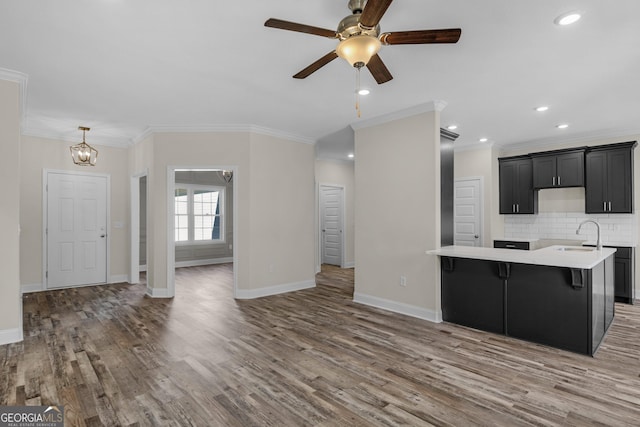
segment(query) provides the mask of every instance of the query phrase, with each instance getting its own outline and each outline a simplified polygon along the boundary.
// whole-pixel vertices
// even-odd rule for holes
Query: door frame
[[[237,299],[238,288],[239,254],[238,209],[239,167],[227,165],[169,165],[167,168],[167,181],[166,185],[167,189],[166,197],[167,213],[167,222],[166,235],[167,246],[166,250],[167,256],[166,268],[167,286],[167,295],[162,296],[171,298],[175,296],[175,241],[174,237],[175,229],[175,206],[173,202],[175,195],[175,174],[176,170],[230,170],[233,174],[233,185],[232,189],[233,199],[233,292],[233,298]]]
[[[111,209],[111,175],[107,173],[95,173],[80,171],[49,169],[44,168],[42,176],[42,210],[43,214],[42,219],[42,290],[49,290],[47,274],[48,264],[48,235],[47,231],[48,223],[48,178],[50,173],[80,176],[102,177],[106,178],[106,222],[107,226],[106,245],[106,283],[110,283],[111,279],[110,261],[111,231],[111,219],[110,215]],[[78,285],[72,287],[91,286],[96,284],[88,284],[86,285]],[[65,289],[63,288],[53,288],[56,289]]]
[[[139,253],[140,247],[140,205],[141,201],[140,194],[140,181],[143,177],[147,177],[147,190],[146,194],[147,212],[147,218],[149,212],[148,207],[149,193],[148,189],[149,185],[148,174],[148,169],[147,169],[132,176],[130,182],[131,207],[130,212],[130,264],[129,283],[136,284],[140,282],[140,267],[139,263],[140,259]],[[148,258],[148,245],[147,247],[147,260]]]
[[[317,224],[317,244],[316,267],[316,273],[321,272],[322,256],[322,214],[321,193],[323,188],[336,188],[341,190],[341,214],[342,224],[341,243],[340,266],[341,268],[345,268],[346,237],[347,232],[346,221],[346,208],[345,185],[326,183],[318,183],[316,190],[317,216],[316,220]]]
[[[467,177],[460,177],[454,179],[454,241],[455,239],[455,190],[457,182],[468,181],[479,181],[479,220],[480,224],[479,228],[480,232],[480,246],[484,247],[486,239],[484,229],[484,176],[469,176]]]

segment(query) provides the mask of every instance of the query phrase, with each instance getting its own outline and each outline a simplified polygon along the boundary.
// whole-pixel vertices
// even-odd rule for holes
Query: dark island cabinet
[[[446,321],[494,333],[504,334],[504,308],[503,283],[498,274],[498,263],[488,261],[472,259],[442,257],[441,261],[442,281],[442,305],[443,319]]]
[[[442,314],[445,321],[584,354],[593,355],[597,350],[614,318],[614,258],[613,254],[590,269],[571,268],[441,256],[441,266]]]
[[[571,270],[566,268],[553,268],[535,265],[514,264],[509,282],[507,298],[508,313],[507,318],[508,329],[507,334],[513,337],[544,344],[571,351],[587,354],[592,354],[590,307],[591,289],[587,286],[572,286],[572,277]]]
[[[533,168],[533,185],[534,189],[552,188],[581,187],[585,185],[584,180],[584,149],[563,152],[554,152],[538,153],[532,154]]]
[[[586,154],[586,175],[585,208],[586,213],[633,213],[633,150],[637,142],[625,143],[594,147],[589,149]]]
[[[500,214],[533,214],[537,213],[537,194],[533,188],[533,178],[532,159],[528,156],[518,156],[499,159],[499,182]]]

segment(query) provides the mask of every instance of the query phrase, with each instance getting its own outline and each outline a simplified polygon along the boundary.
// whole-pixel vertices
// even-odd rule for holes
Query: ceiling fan
[[[461,29],[449,29],[402,31],[380,33],[379,22],[393,0],[349,0],[348,7],[353,13],[340,21],[336,31],[277,19],[272,18],[267,20],[264,25],[269,27],[305,33],[340,40],[337,48],[316,61],[293,76],[298,79],[304,79],[338,57],[342,57],[358,70],[366,66],[369,70],[379,85],[389,81],[394,78],[378,55],[381,45],[455,43],[460,39]]]

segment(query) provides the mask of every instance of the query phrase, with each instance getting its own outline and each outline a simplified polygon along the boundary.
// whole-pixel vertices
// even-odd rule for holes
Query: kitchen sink
[[[591,248],[580,247],[570,246],[567,247],[565,246],[561,247],[558,247],[557,250],[560,251],[569,251],[574,252],[572,251],[579,252],[591,252],[595,249]]]

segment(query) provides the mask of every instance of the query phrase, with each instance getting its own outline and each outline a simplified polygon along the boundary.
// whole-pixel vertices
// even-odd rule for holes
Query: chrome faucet
[[[598,222],[596,220],[588,219],[579,224],[579,225],[576,231],[576,234],[579,234],[581,228],[584,224],[588,223],[592,223],[596,225],[597,229],[597,235],[596,250],[601,250],[602,248],[601,235],[600,230],[600,226]]]

